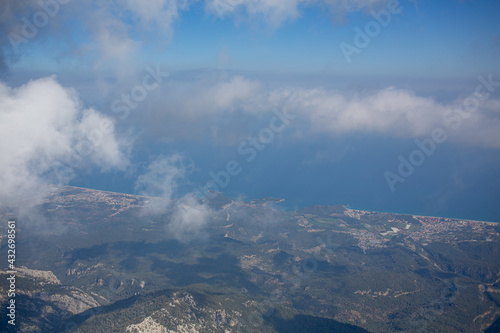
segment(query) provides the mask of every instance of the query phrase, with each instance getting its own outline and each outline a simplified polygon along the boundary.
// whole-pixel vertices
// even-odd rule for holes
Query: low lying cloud
[[[203,238],[205,228],[208,224],[210,220],[214,215],[214,211],[205,204],[199,202],[193,194],[188,194],[177,202],[170,222],[167,227],[167,231],[171,237],[173,237],[181,241],[186,242],[196,239]]]
[[[174,141],[180,139],[197,140],[208,136],[213,129],[224,124],[242,122],[241,115],[257,115],[269,111],[271,107],[267,101],[267,93],[259,81],[246,78],[240,75],[221,75],[203,72],[195,77],[186,79],[182,78],[171,79],[164,83],[147,98],[148,107],[133,115],[136,121],[149,129],[144,133],[165,141]]]
[[[390,87],[376,91],[350,94],[343,92],[328,91],[323,89],[292,89],[275,91],[274,95],[287,95],[287,104],[291,111],[307,117],[314,132],[326,132],[334,134],[339,134],[355,132],[372,133],[384,133],[407,137],[425,135],[432,126],[438,123],[441,116],[449,107],[442,105],[431,98],[420,97],[411,91]]]
[[[213,211],[205,204],[199,202],[193,193],[188,194],[179,199],[174,198],[179,186],[193,167],[192,164],[186,162],[185,158],[180,154],[175,154],[170,156],[159,156],[148,165],[145,173],[139,176],[135,184],[135,189],[137,193],[148,197],[148,204],[143,207],[142,214],[151,215],[164,215],[169,219],[166,225],[167,238],[176,238],[181,241],[187,242],[204,236],[203,231],[210,219],[213,215]]]
[[[11,88],[0,81],[0,153],[2,157],[0,164],[0,201],[5,202],[15,201],[25,197],[37,189],[41,189],[49,183],[66,182],[69,178],[59,178],[53,172],[63,165],[67,170],[96,166],[106,170],[111,168],[124,169],[128,163],[126,152],[127,144],[116,137],[113,120],[92,109],[84,109],[75,92],[60,85],[54,76],[33,81],[17,88]]]
[[[143,213],[154,214],[158,214],[165,213],[169,207],[173,196],[178,187],[179,182],[185,177],[188,168],[182,155],[178,154],[168,156],[162,156],[158,157],[149,164],[145,173],[139,176],[135,183],[135,190],[138,194],[150,197],[149,203],[144,209]]]
[[[334,136],[354,134],[384,135],[401,138],[417,138],[429,136],[433,129],[440,127],[448,129],[450,142],[500,149],[500,100],[492,96],[479,102],[478,108],[457,127],[448,115],[463,107],[463,103],[469,96],[459,96],[454,100],[445,102],[430,96],[422,96],[409,89],[403,89],[392,86],[378,89],[355,91],[348,91],[328,89],[322,87],[310,88],[291,86],[266,90],[259,80],[246,78],[242,75],[222,76],[211,74],[187,79],[175,78],[162,85],[155,97],[151,97],[149,108],[141,113],[138,120],[147,128],[150,135],[168,141],[187,139],[196,140],[209,137],[215,142],[230,145],[239,143],[252,133],[251,124],[257,124],[263,117],[272,116],[273,108],[285,108],[289,114],[296,115],[298,120],[291,129],[298,135],[313,134],[325,134]]]
[[[450,103],[441,103],[430,97],[417,96],[413,91],[389,87],[375,91],[350,93],[317,89],[301,89],[303,88],[277,90],[273,92],[271,98],[276,100],[285,99],[289,112],[301,116],[309,122],[309,131],[316,133],[325,133],[333,135],[339,135],[353,133],[390,135],[395,137],[412,138],[429,136],[434,128],[444,128],[448,133],[451,141],[496,149],[500,148],[500,104],[498,100],[491,98],[483,102],[479,101],[477,109],[472,112],[465,111],[464,104],[466,98],[460,97]],[[459,117],[459,112],[464,112],[471,115]]]
[[[208,105],[213,110],[226,110],[233,111],[238,107],[244,109],[246,105],[241,102],[247,102],[249,98],[255,96],[260,91],[261,86],[258,82],[247,79],[241,76],[232,76],[229,80],[220,82],[206,91],[200,101],[204,105]]]
[[[163,109],[172,116],[176,116],[180,120],[198,119],[197,118],[240,110],[251,113],[262,111],[258,106],[257,101],[263,92],[259,82],[245,78],[239,75],[227,77],[216,77],[208,75],[202,77],[195,81],[184,82],[172,81],[164,85],[163,90],[167,95],[162,95],[163,101],[169,103]],[[196,95],[196,99],[191,97]]]

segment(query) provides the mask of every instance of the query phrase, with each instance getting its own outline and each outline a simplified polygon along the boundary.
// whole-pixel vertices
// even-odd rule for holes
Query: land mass
[[[247,202],[217,194],[203,203],[209,212],[206,222],[188,226],[187,233],[172,232],[179,200],[164,200],[164,210],[151,214],[144,208],[161,199],[71,187],[56,188],[29,212],[21,213],[18,206],[0,208],[0,251],[7,257],[7,220],[16,218],[16,275],[17,332],[327,332],[465,332],[498,332],[500,310],[500,224],[487,222],[375,212],[350,209],[344,206],[314,206],[290,212],[277,211],[272,205],[281,199],[267,198]],[[8,264],[3,260],[0,281],[0,330],[13,331],[6,319]]]

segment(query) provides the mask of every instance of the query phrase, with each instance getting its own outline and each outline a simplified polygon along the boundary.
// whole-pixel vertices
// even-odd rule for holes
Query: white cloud
[[[110,167],[114,167],[123,170],[127,166],[128,162],[124,157],[125,152],[127,156],[129,152],[124,150],[130,146],[130,142],[125,139],[118,140],[114,135],[108,135],[107,132],[114,132],[114,121],[109,118],[104,116],[94,109],[85,109],[77,128],[81,137],[88,136],[88,141],[99,148],[99,149],[94,150],[90,157],[95,164],[100,166],[105,170]],[[109,129],[105,128],[109,125]]]
[[[207,112],[215,113],[220,112],[233,111],[237,108],[244,108],[250,99],[255,97],[260,91],[261,87],[259,83],[245,78],[241,76],[233,76],[228,80],[220,82],[211,87],[207,87],[198,101],[199,104],[204,106]],[[250,112],[252,109],[248,109]]]
[[[90,38],[87,44],[83,44],[80,46],[85,59],[91,59],[94,72],[99,76],[109,76],[110,74],[119,79],[119,82],[127,81],[136,74],[137,70],[135,63],[142,46],[141,41],[134,40],[131,36],[131,29],[129,25],[121,19],[121,15],[117,16],[113,15],[112,9],[102,5],[102,7],[89,12],[88,17],[82,18],[89,30]]]
[[[189,241],[202,236],[203,230],[214,212],[205,204],[199,202],[193,194],[188,194],[180,199],[172,199],[176,192],[181,181],[185,179],[186,174],[190,171],[192,165],[186,163],[185,158],[179,154],[175,154],[170,156],[159,156],[149,164],[145,173],[139,176],[135,184],[135,191],[142,195],[148,196],[148,204],[143,207],[142,213],[155,215],[168,213],[170,220],[166,226],[166,230],[168,237],[172,237],[182,241]]]
[[[356,133],[385,135],[404,138],[428,137],[435,127],[449,127],[450,123],[445,121],[443,116],[462,103],[459,98],[452,102],[441,102],[430,96],[420,96],[411,90],[392,87],[371,90],[355,91],[330,90],[320,87],[316,88],[290,87],[278,88],[268,91],[260,81],[246,78],[240,75],[226,77],[215,76],[211,74],[172,80],[162,85],[155,97],[150,98],[152,107],[140,114],[140,120],[148,129],[147,133],[166,140],[211,138],[219,143],[228,144],[237,144],[253,133],[252,124],[257,124],[262,117],[271,117],[274,106],[287,109],[288,113],[296,115],[300,121],[294,122],[292,129],[303,135],[321,133],[332,135],[342,135]],[[450,141],[486,147],[497,147],[500,130],[500,101],[492,97],[481,103],[477,111],[469,118],[465,119],[458,130],[449,130]]]
[[[462,105],[462,99],[458,99],[452,103],[441,103],[430,97],[417,96],[413,91],[388,87],[377,91],[350,93],[335,91],[329,91],[321,88],[315,89],[292,88],[275,90],[271,94],[271,100],[275,102],[284,101],[290,113],[298,115],[309,122],[309,128],[304,130],[316,133],[327,133],[333,135],[339,135],[351,133],[380,134],[406,138],[427,137],[431,135],[432,130],[439,127],[445,129],[450,141],[491,148],[500,148],[500,102],[492,98],[479,105],[476,111],[472,112],[469,118],[461,117],[460,123],[447,120],[444,115],[456,112],[457,107]]]
[[[172,202],[170,201],[178,187],[178,183],[185,177],[189,168],[181,154],[175,154],[170,156],[159,156],[148,165],[146,172],[138,177],[135,183],[135,191],[141,195],[147,196],[151,197],[149,204],[144,210],[144,213],[159,214],[165,212]]]
[[[239,114],[243,113],[256,115],[270,110],[270,104],[266,102],[267,93],[259,82],[237,75],[219,77],[205,73],[195,78],[179,79],[166,81],[156,90],[148,96],[148,106],[143,108],[141,113],[132,116],[149,129],[144,133],[165,140],[172,141],[180,138],[195,139],[208,134],[213,126],[231,125],[232,119],[237,119]]]
[[[447,107],[438,103],[431,98],[418,97],[411,91],[390,87],[381,90],[367,93],[356,93],[349,95],[344,93],[319,89],[293,89],[285,91],[277,91],[273,94],[282,94],[288,96],[287,104],[291,110],[306,117],[310,121],[312,130],[318,132],[328,132],[338,134],[353,132],[378,133],[388,133],[400,136],[417,136],[425,134],[433,125],[437,123]]]
[[[123,25],[119,21],[114,24],[110,21],[106,21],[106,24],[100,26],[95,36],[96,41],[100,54],[99,63],[95,66],[101,66],[101,63],[115,62],[117,61],[121,62],[130,58],[131,54],[134,54],[136,49],[140,46],[140,43],[132,40],[127,34]]]
[[[155,28],[162,28],[164,33],[171,34],[172,32],[172,26],[175,20],[179,18],[179,11],[187,9],[192,1],[186,0],[147,0],[143,1],[126,0],[122,1],[127,9],[131,10],[140,20],[144,26],[154,25]]]
[[[51,174],[56,164],[67,164],[72,157],[78,157],[70,167],[77,167],[91,164],[103,168],[123,168],[127,163],[127,159],[122,151],[125,146],[115,138],[113,121],[92,109],[83,110],[75,92],[60,85],[53,76],[29,82],[18,88],[12,88],[0,82],[0,154],[2,158],[0,162],[0,201],[11,201],[20,199],[46,182],[43,175]],[[100,137],[89,137],[91,132],[95,135],[100,133]]]
[[[185,176],[186,172],[182,155],[178,154],[175,154],[170,156],[160,156],[148,165],[146,172],[138,177],[135,186],[135,190],[142,195],[152,196],[154,197],[171,198],[177,187],[177,182]]]
[[[175,238],[182,241],[190,241],[199,238],[203,236],[203,231],[207,224],[213,216],[214,212],[205,204],[199,203],[195,196],[192,194],[188,194],[177,202],[172,217],[172,219],[167,228],[167,231]]]

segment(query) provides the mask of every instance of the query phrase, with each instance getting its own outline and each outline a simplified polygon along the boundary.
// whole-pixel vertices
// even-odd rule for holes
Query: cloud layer
[[[311,126],[307,129],[312,133],[322,133],[337,135],[356,133],[367,134],[379,134],[405,138],[413,138],[428,137],[435,128],[441,128],[445,130],[452,142],[464,143],[469,145],[500,149],[500,109],[499,100],[492,98],[483,101],[470,95],[457,97],[452,103],[441,103],[430,97],[419,96],[411,90],[389,87],[373,91],[350,93],[321,89],[307,89],[299,88],[273,91],[271,99],[285,99],[290,113],[295,113],[308,121]],[[473,110],[468,109],[467,102],[472,96],[477,101],[477,105]]]
[[[466,118],[461,116],[459,127],[455,118],[459,117],[459,110],[464,110],[464,102],[473,95],[457,96],[454,100],[445,102],[430,96],[422,96],[409,89],[403,89],[392,86],[376,89],[355,91],[326,89],[320,86],[316,88],[306,88],[299,86],[284,85],[280,88],[266,89],[262,82],[239,75],[219,76],[209,75],[186,79],[173,79],[162,85],[155,96],[151,98],[148,108],[143,110],[138,121],[148,130],[144,132],[168,141],[190,138],[196,140],[209,136],[214,142],[235,145],[260,128],[254,128],[263,118],[272,117],[274,108],[286,108],[287,112],[296,115],[298,120],[290,130],[307,135],[324,134],[334,136],[354,134],[384,135],[400,138],[419,138],[429,136],[434,128],[441,127],[448,131],[450,142],[500,149],[500,100],[492,96],[478,101],[477,109]]]

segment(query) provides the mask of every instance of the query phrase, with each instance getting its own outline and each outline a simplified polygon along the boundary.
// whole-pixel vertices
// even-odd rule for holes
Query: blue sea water
[[[330,139],[322,139],[317,142],[303,142],[298,140],[288,145],[270,144],[250,162],[246,161],[247,156],[238,154],[236,146],[215,147],[190,143],[168,147],[149,143],[144,145],[135,156],[134,164],[136,173],[115,173],[96,176],[82,176],[72,181],[71,185],[127,193],[135,193],[134,184],[137,173],[141,173],[153,156],[181,152],[196,166],[179,185],[177,197],[194,190],[199,190],[211,180],[210,172],[216,174],[224,170],[228,161],[237,160],[242,169],[240,174],[230,177],[228,184],[219,189],[226,195],[250,200],[265,197],[285,198],[285,202],[278,205],[287,211],[315,205],[332,205],[343,204],[355,209],[500,222],[500,158],[495,151],[473,148],[460,148],[446,143],[439,147],[403,182],[395,184],[395,192],[391,191],[384,177],[386,171],[397,173],[399,155],[406,157],[417,148],[413,140],[395,140],[391,138],[371,136]]]

